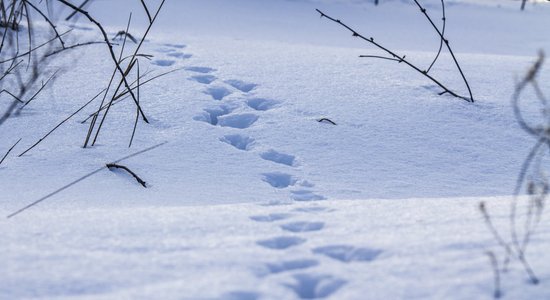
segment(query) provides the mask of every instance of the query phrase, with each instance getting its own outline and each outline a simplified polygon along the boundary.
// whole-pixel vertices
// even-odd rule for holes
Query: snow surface
[[[509,104],[515,80],[531,65],[538,48],[550,53],[550,7],[539,2],[521,13],[515,1],[454,1],[447,4],[448,36],[478,101],[473,104],[437,94],[439,90],[421,76],[396,63],[358,58],[360,54],[380,54],[313,11],[318,7],[420,64],[429,65],[440,43],[427,23],[410,2],[388,1],[377,7],[365,1],[259,1],[247,0],[169,1],[143,51],[154,56],[147,68],[155,73],[178,69],[142,89],[142,105],[152,124],[140,123],[132,149],[127,149],[136,109],[129,101],[114,108],[96,147],[81,149],[88,126],[80,123],[97,105],[92,105],[23,157],[10,156],[0,167],[0,214],[6,215],[115,160],[142,149],[165,142],[161,147],[122,162],[149,183],[145,190],[124,172],[101,171],[11,219],[0,219],[0,299],[38,298],[143,299],[286,299],[313,298],[352,299],[491,299],[493,274],[485,251],[502,252],[483,223],[477,204],[487,200],[500,228],[506,232],[510,198],[521,163],[535,142],[518,127]],[[56,63],[60,66],[77,63],[23,113],[0,127],[0,154],[20,137],[24,139],[13,152],[19,154],[102,89],[112,69],[103,46],[91,46]],[[550,297],[549,231],[542,225],[527,256],[543,282],[537,286],[528,285],[519,265],[514,262],[502,281],[506,299],[544,299]],[[135,29],[143,28],[139,2],[126,1],[97,1],[89,8],[115,33],[126,25],[125,12],[134,11]],[[435,74],[455,90],[465,93],[465,88],[448,55],[436,64]],[[84,22],[74,29],[84,38],[94,34]],[[540,113],[535,105],[526,107],[529,120],[538,120]],[[439,1],[424,1],[430,13],[437,14]],[[331,118],[337,125],[316,122],[321,118]],[[550,82],[548,72],[543,72],[540,82]]]

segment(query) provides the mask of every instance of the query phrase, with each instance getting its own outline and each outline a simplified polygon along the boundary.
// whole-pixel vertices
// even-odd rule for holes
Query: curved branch
[[[373,45],[387,53],[391,56],[396,59],[400,59],[400,62],[402,62],[429,79],[444,90],[447,93],[455,97],[469,102],[473,102],[473,99],[462,96],[457,94],[445,86],[436,79],[427,73],[427,71],[419,69],[419,68],[411,63],[402,56],[398,55],[394,52],[375,42],[373,38],[367,38],[356,31],[344,23],[337,19],[331,17],[327,15],[318,9],[315,10],[322,16],[336,23],[345,28],[352,33],[354,37],[357,37]]]
[[[441,32],[442,34],[440,35],[444,36],[445,35],[446,25],[446,18],[445,5],[444,0],[441,0],[442,8],[442,19],[443,23]],[[440,44],[437,55],[436,56],[431,64],[427,70],[428,73],[435,64],[438,59],[439,58],[443,48],[444,38],[440,38]]]
[[[145,181],[144,181],[136,174],[127,167],[122,165],[119,165],[115,163],[110,163],[105,166],[110,170],[114,168],[122,169],[129,173],[130,174],[145,188],[147,188],[146,183]]]
[[[471,102],[475,102],[468,82],[454,54],[454,53],[449,45],[449,40],[444,38],[443,34],[434,23],[427,13],[425,8],[421,6],[419,2],[415,0],[414,1],[428,20],[439,36],[444,42],[444,43],[449,51],[454,62],[468,90],[470,97]]]

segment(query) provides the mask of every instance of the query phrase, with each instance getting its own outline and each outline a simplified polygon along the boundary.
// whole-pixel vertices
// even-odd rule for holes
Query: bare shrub
[[[541,222],[550,186],[550,182],[544,171],[544,161],[550,157],[550,103],[539,86],[537,78],[545,59],[544,53],[540,52],[538,59],[522,79],[516,85],[513,97],[513,107],[516,118],[521,128],[529,135],[533,137],[536,141],[524,161],[518,176],[509,216],[510,228],[509,232],[500,229],[494,224],[486,203],[482,202],[479,207],[485,222],[492,235],[505,253],[500,264],[496,260],[495,254],[492,263],[496,277],[500,278],[500,274],[505,273],[511,260],[515,259],[521,264],[527,275],[530,283],[538,284],[540,280],[536,275],[527,258],[527,249]],[[543,117],[539,125],[528,122],[524,116],[524,111],[520,102],[525,91],[528,87],[532,88],[541,107]],[[523,192],[527,195],[526,210],[523,214],[519,212],[520,196]],[[495,299],[501,296],[499,284],[495,288]]]
[[[361,34],[340,20],[332,17],[317,9],[322,18],[325,18],[343,27],[352,33],[352,36],[365,41],[374,46],[386,54],[388,56],[368,55],[363,55],[360,57],[369,58],[373,58],[386,60],[404,64],[424,76],[430,80],[443,90],[439,95],[448,94],[460,99],[470,102],[474,102],[474,98],[469,84],[455,55],[445,34],[446,22],[446,16],[444,0],[441,0],[442,10],[442,25],[441,29],[437,26],[427,12],[427,10],[416,0],[414,2],[426,19],[432,26],[437,35],[440,40],[440,46],[436,56],[428,68],[423,68],[412,63],[406,58],[406,55],[401,55],[390,49],[384,46],[372,37],[369,37]],[[443,47],[447,49],[451,56],[457,69],[463,80],[468,91],[468,96],[460,95],[449,88],[440,81],[430,74],[431,69],[439,58]]]

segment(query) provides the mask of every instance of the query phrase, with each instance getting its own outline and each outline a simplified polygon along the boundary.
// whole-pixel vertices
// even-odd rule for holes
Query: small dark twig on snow
[[[320,123],[329,123],[333,125],[338,125],[335,122],[327,118],[322,118],[318,120],[316,120]]]
[[[105,164],[107,165],[105,166],[110,170],[114,168],[122,169],[129,173],[130,174],[145,188],[147,188],[146,183],[145,181],[144,181],[136,174],[127,167],[122,165],[119,165],[114,163]]]
[[[86,179],[94,175],[107,168],[107,166],[103,166],[87,174],[64,186],[39,199],[16,211],[7,216],[7,219],[14,217],[44,201],[61,192]],[[166,144],[167,142],[162,143],[158,144],[123,157],[113,162],[115,164],[142,154],[153,150]]]

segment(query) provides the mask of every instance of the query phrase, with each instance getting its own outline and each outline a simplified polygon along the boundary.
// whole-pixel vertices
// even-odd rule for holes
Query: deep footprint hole
[[[296,164],[296,160],[295,156],[279,152],[275,150],[271,149],[261,154],[260,155],[262,159],[276,163],[285,165],[290,166],[295,166]]]
[[[205,94],[209,95],[215,100],[221,101],[222,100],[227,96],[231,95],[232,93],[231,91],[224,87],[211,87],[204,91]]]
[[[257,244],[261,246],[266,248],[278,250],[282,250],[295,246],[305,243],[307,241],[304,239],[299,237],[289,236],[280,236],[282,237],[278,237],[270,239],[265,240],[257,241]]]
[[[251,149],[254,144],[255,140],[253,138],[243,135],[236,134],[234,135],[226,135],[219,140],[230,145],[240,150],[247,151]]]
[[[282,225],[280,226],[283,230],[297,233],[302,232],[307,232],[318,231],[323,229],[325,225],[323,222],[308,222],[304,221],[302,222],[294,222]]]
[[[332,246],[319,247],[312,250],[313,253],[317,254],[321,254],[331,258],[342,262],[347,263],[354,261],[368,262],[373,261],[384,251],[378,249],[364,248],[357,247],[346,245],[330,245]]]
[[[249,83],[239,80],[226,80],[225,83],[226,83],[242,92],[247,93],[251,91],[257,87],[258,85],[253,83]]]
[[[197,82],[203,84],[210,84],[216,80],[218,78],[212,75],[194,75],[196,76],[191,76],[189,79]]]
[[[275,188],[282,189],[291,186],[295,184],[297,180],[291,175],[289,174],[277,172],[274,172],[270,173],[265,173],[261,175],[263,176],[262,180],[270,185]]]
[[[260,111],[266,111],[276,107],[281,103],[280,101],[262,98],[253,98],[255,99],[250,99],[246,102],[249,107],[255,110]]]
[[[332,295],[348,282],[344,281],[346,280],[339,279],[329,275],[303,274],[294,275],[295,283],[293,284],[286,284],[286,286],[294,291],[299,298],[304,299],[314,299],[325,298]]]
[[[259,117],[257,116],[258,115],[245,113],[246,114],[243,114],[227,115],[219,118],[219,125],[223,127],[228,127],[240,129],[244,129],[248,128],[252,125],[257,121]]]
[[[205,109],[203,113],[195,117],[194,116],[194,120],[199,121],[206,122],[212,125],[218,125],[220,117],[228,114],[232,112],[234,108],[227,106],[220,106],[215,108]]]

